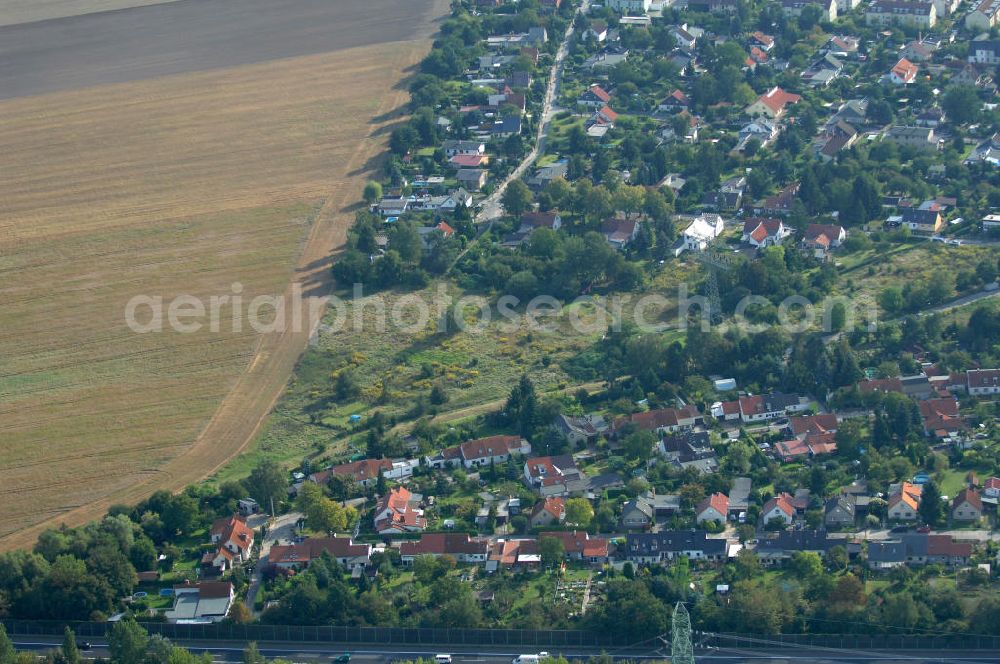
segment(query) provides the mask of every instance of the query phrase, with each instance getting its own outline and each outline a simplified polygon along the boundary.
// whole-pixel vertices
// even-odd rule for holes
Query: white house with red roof
[[[901,58],[892,68],[888,75],[888,81],[895,85],[906,85],[914,82],[919,72],[919,67],[905,58]]]
[[[367,488],[375,485],[380,475],[392,470],[393,464],[391,460],[385,459],[363,459],[356,461],[337,465],[309,476],[309,480],[315,483],[323,485],[327,484],[332,476],[348,477],[358,484]]]
[[[532,509],[529,519],[529,523],[532,528],[544,527],[556,525],[561,525],[565,520],[565,500],[561,497],[548,497],[537,502]]]
[[[399,487],[390,490],[385,496],[380,497],[376,504],[374,519],[375,530],[381,535],[420,532],[426,528],[426,522],[422,510],[418,508],[419,501],[406,487]]]
[[[658,104],[658,110],[665,112],[678,112],[690,108],[690,101],[686,94],[679,89],[675,89],[662,101]]]
[[[603,221],[601,230],[609,244],[617,249],[622,249],[638,236],[640,226],[640,222],[635,219],[614,218]]]
[[[811,251],[814,257],[825,261],[830,251],[840,246],[846,238],[846,232],[843,227],[835,224],[808,224],[801,243],[804,250]]]
[[[781,244],[784,239],[791,235],[792,230],[784,225],[783,221],[776,218],[752,217],[745,220],[743,228],[742,241],[754,247],[764,248]]]
[[[607,105],[611,99],[611,95],[600,86],[595,84],[590,86],[585,92],[581,94],[577,101],[580,105],[591,108],[600,108]]]
[[[695,507],[696,523],[701,524],[707,521],[717,521],[725,524],[729,509],[729,500],[727,495],[721,492],[717,492],[706,498]]]
[[[775,519],[779,520],[786,525],[790,525],[794,521],[795,509],[792,500],[792,496],[787,493],[782,492],[768,500],[764,505],[761,511],[761,522],[765,524],[771,523]]]
[[[254,542],[254,530],[248,526],[243,515],[234,515],[215,520],[210,529],[210,541],[217,547],[213,550],[206,552],[201,559],[201,566],[207,574],[221,573],[250,559]]]
[[[578,468],[571,455],[535,457],[527,460],[524,465],[524,476],[527,486],[542,496],[561,496],[584,493],[589,487],[589,480]]]
[[[786,111],[787,106],[797,103],[801,99],[800,95],[789,93],[776,86],[761,96],[754,102],[747,107],[746,114],[752,117],[762,116],[774,119],[781,117]]]
[[[619,435],[626,427],[633,427],[638,430],[651,431],[658,434],[671,433],[690,428],[702,422],[702,416],[696,405],[688,404],[680,408],[665,408],[636,413],[616,419],[613,423],[612,430],[615,435]]]
[[[356,543],[349,537],[325,537],[321,538],[309,538],[298,544],[272,546],[267,557],[268,564],[274,567],[284,569],[304,569],[315,559],[328,555],[348,570],[363,568],[369,563],[372,550],[372,544]]]
[[[460,453],[466,468],[472,468],[494,464],[505,463],[513,454],[525,455],[531,452],[530,443],[519,436],[505,435],[497,435],[465,442],[459,445]]]
[[[980,396],[994,394],[1000,394],[1000,369],[973,369],[966,372],[968,394],[975,396]]]
[[[748,395],[739,397],[739,403],[741,420],[746,423],[762,421],[783,417],[788,413],[802,411],[808,408],[808,401],[802,399],[796,395],[792,395],[775,392],[767,395]]]
[[[399,549],[401,560],[404,564],[411,564],[418,556],[431,556],[436,558],[447,555],[462,563],[485,563],[489,556],[490,549],[488,540],[481,538],[474,538],[465,533],[424,533],[419,541],[407,541],[401,543]]]
[[[951,506],[951,516],[954,521],[976,521],[982,518],[983,514],[983,506],[981,498],[979,494],[975,489],[965,488],[958,493],[953,500]]]

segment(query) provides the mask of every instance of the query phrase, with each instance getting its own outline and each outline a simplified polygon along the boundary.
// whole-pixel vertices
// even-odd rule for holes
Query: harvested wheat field
[[[245,303],[258,294],[288,297],[294,282],[318,299],[325,295],[330,253],[342,242],[367,172],[384,147],[383,123],[390,122],[406,98],[399,80],[430,48],[424,37],[241,66],[0,101],[0,108],[0,379],[0,549],[29,545],[42,527],[82,522],[100,515],[111,503],[135,501],[159,488],[175,490],[206,476],[246,446],[282,390],[311,332],[306,325],[268,334],[232,329],[229,306],[221,308],[219,331],[134,333],[125,323],[125,305],[136,295],[159,296],[166,302],[183,293],[206,302],[212,295],[232,295],[237,282]]]

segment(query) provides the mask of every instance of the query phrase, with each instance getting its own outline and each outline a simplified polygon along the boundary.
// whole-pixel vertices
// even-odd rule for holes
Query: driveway
[[[255,606],[256,598],[262,582],[263,574],[269,563],[268,558],[272,546],[277,542],[282,545],[294,543],[295,525],[304,515],[299,512],[293,512],[270,519],[266,537],[263,539],[257,564],[254,570],[246,598],[246,604],[255,618],[260,615]]]

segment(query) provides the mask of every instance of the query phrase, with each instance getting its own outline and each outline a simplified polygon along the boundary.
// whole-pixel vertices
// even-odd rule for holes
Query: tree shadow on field
[[[348,173],[349,177],[354,177],[366,174],[367,173],[373,173],[379,169],[385,161],[387,157],[385,153],[371,156],[364,164]],[[349,209],[354,209],[353,207],[341,209],[346,212]]]

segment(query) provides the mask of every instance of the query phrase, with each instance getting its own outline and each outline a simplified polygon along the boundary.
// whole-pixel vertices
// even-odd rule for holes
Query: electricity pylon
[[[672,618],[671,645],[671,664],[695,664],[690,617],[686,608],[682,602],[677,602],[673,611]]]

